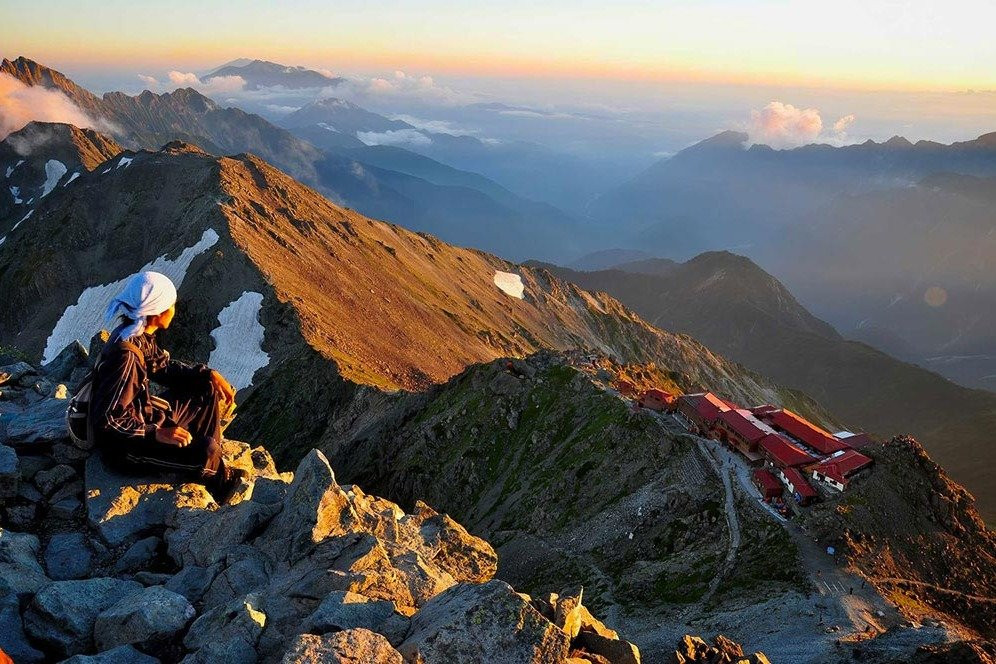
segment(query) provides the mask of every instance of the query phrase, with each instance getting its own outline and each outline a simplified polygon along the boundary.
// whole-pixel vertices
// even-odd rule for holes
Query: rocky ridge
[[[582,602],[582,589],[532,598],[493,578],[499,561],[492,546],[420,501],[407,514],[395,503],[365,493],[356,485],[339,485],[326,458],[315,449],[303,457],[294,473],[278,473],[267,450],[227,440],[225,457],[250,475],[227,505],[218,505],[204,487],[171,476],[149,477],[119,474],[97,453],[75,447],[61,429],[66,393],[85,371],[86,352],[71,346],[60,357],[60,373],[46,374],[23,362],[0,366],[0,502],[4,521],[0,533],[0,648],[20,662],[89,661],[80,657],[100,652],[102,661],[267,662],[448,662],[639,663],[639,651],[594,617]]]

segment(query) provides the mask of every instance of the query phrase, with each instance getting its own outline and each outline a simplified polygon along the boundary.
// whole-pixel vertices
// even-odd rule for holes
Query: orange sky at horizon
[[[92,69],[134,67],[136,74],[170,70],[205,71],[234,58],[251,57],[342,72],[402,70],[427,74],[514,78],[613,79],[631,81],[818,87],[852,90],[921,91],[996,90],[996,48],[984,25],[985,0],[949,0],[943,10],[915,0],[839,0],[834,17],[779,0],[703,0],[699,2],[621,3],[613,8],[582,0],[572,3],[555,0],[541,7],[516,0],[503,3],[389,2],[376,9],[348,0],[331,7],[315,0],[281,3],[280,7],[247,5],[220,0],[176,0],[167,13],[142,4],[108,0],[78,15],[61,0],[37,0],[32,7],[37,27],[5,36],[3,57],[22,55],[56,67],[65,63]],[[20,9],[9,5],[0,9],[0,24],[15,25]],[[959,12],[974,13],[977,21],[962,21]]]

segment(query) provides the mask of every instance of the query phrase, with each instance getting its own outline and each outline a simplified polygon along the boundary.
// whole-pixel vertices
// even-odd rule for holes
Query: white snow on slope
[[[115,168],[118,169],[123,167],[127,168],[133,160],[133,157],[122,157]]]
[[[258,319],[264,296],[257,292],[246,291],[222,310],[217,317],[221,324],[210,333],[215,343],[208,362],[210,367],[220,372],[230,383],[237,390],[250,386],[255,372],[269,363],[269,355],[261,349],[264,336],[264,328]]]
[[[15,165],[11,166],[6,169],[5,177],[9,179],[14,170],[20,166],[24,161],[23,159],[18,161]]]
[[[108,168],[102,171],[101,174],[106,174],[110,172],[112,170],[111,167],[108,167]]]
[[[19,226],[22,223],[32,216],[34,210],[32,209],[20,220],[11,228],[11,231],[16,230]]]
[[[12,196],[15,204],[19,204],[23,201],[19,198],[20,188],[12,185],[9,189]]]
[[[48,195],[56,186],[59,180],[64,176],[68,169],[63,163],[57,160],[52,159],[47,161],[45,165],[46,177],[46,181],[43,188],[42,198]]]
[[[43,365],[51,362],[64,347],[74,340],[79,340],[85,347],[93,335],[104,327],[104,312],[108,304],[121,290],[132,275],[128,274],[117,281],[107,284],[88,287],[81,293],[76,304],[67,307],[48,338],[43,357]],[[169,276],[179,290],[187,270],[195,257],[205,252],[218,241],[219,235],[209,227],[196,244],[183,250],[174,261],[163,255],[142,267],[138,271],[152,270]]]
[[[74,172],[63,186],[64,187],[68,186],[70,184],[81,175],[80,174],[79,172]]]
[[[0,246],[2,246],[5,242],[7,237],[6,235],[1,237],[0,238]]]
[[[501,271],[496,271],[493,280],[495,285],[507,294],[518,299],[523,299],[524,287],[520,275]]]

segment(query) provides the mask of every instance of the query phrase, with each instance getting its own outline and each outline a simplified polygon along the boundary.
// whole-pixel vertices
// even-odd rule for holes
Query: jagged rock
[[[357,628],[320,636],[304,634],[298,636],[282,659],[282,664],[403,664],[402,656],[383,636],[367,629]]]
[[[281,478],[261,477],[256,479],[251,498],[253,502],[266,505],[277,504],[281,504],[286,496],[290,481],[285,481]]]
[[[423,502],[418,501],[412,520],[419,528],[419,535],[423,540],[425,549],[434,553],[430,557],[432,562],[446,571],[458,582],[482,583],[493,578],[497,570],[498,556],[489,543],[469,534],[466,529],[448,516],[436,512]]]
[[[409,634],[398,649],[407,660],[427,664],[470,661],[484,661],[496,664],[559,662],[567,658],[569,640],[564,632],[548,621],[509,586],[502,581],[493,580],[483,584],[458,584],[430,600],[412,618]]]
[[[85,652],[93,647],[93,628],[98,615],[128,595],[136,593],[143,589],[141,585],[134,582],[108,578],[96,578],[87,580],[61,581],[52,582],[35,595],[24,614],[25,629],[32,638],[49,650],[63,657]]]
[[[75,470],[69,465],[61,464],[55,466],[49,470],[39,471],[34,478],[34,482],[44,496],[52,496],[58,489],[71,480],[77,475]]]
[[[160,660],[140,652],[130,645],[124,645],[93,655],[76,655],[63,661],[59,664],[159,664]]]
[[[22,454],[18,457],[20,471],[22,482],[28,482],[32,481],[38,472],[52,468],[57,463],[49,456],[42,456],[30,454]]]
[[[0,367],[0,386],[8,385],[12,383],[18,383],[23,377],[28,376],[37,375],[36,369],[26,362],[20,361]]]
[[[0,528],[0,587],[7,587],[18,596],[34,593],[50,581],[38,560],[40,549],[40,543],[37,537],[31,534],[19,533]]]
[[[125,597],[99,614],[94,625],[94,641],[99,651],[127,644],[142,644],[170,638],[182,631],[196,613],[185,597],[158,586],[153,586]]]
[[[144,570],[135,573],[132,578],[135,581],[147,587],[152,586],[164,586],[173,577],[170,574],[145,571]]]
[[[402,573],[407,585],[412,605],[420,606],[433,597],[456,584],[455,579],[448,573],[428,564],[417,551],[413,551],[392,557],[391,564]]]
[[[54,535],[51,539],[45,551],[45,565],[51,578],[58,581],[84,578],[90,575],[92,568],[92,554],[87,545],[86,538],[80,533],[65,533]]]
[[[154,559],[161,541],[158,537],[153,536],[139,540],[130,546],[114,565],[114,572],[120,574],[135,571],[145,567]]]
[[[68,442],[58,442],[53,445],[51,456],[56,463],[63,464],[74,464],[83,461],[89,456],[89,452],[80,448],[75,445]]]
[[[277,560],[285,559],[293,563],[303,557],[319,542],[329,536],[348,532],[349,526],[357,521],[357,517],[350,504],[348,497],[335,480],[333,472],[326,458],[320,451],[313,449],[302,460],[298,466],[283,502],[281,517],[272,522],[264,534],[268,552]]]
[[[199,602],[222,569],[221,563],[215,565],[204,567],[193,565],[186,566],[165,583],[165,587],[184,596],[191,602]]]
[[[633,644],[623,640],[611,639],[594,632],[583,631],[578,634],[575,644],[587,651],[602,656],[614,664],[640,664],[641,658],[638,648]]]
[[[221,561],[232,549],[246,541],[251,534],[258,532],[282,509],[280,504],[261,504],[252,499],[235,505],[223,507],[215,511],[179,511],[172,523],[173,527],[166,536],[170,556],[180,565],[194,564],[205,566]]]
[[[314,612],[304,622],[302,627],[305,631],[318,634],[356,628],[364,628],[384,635],[392,645],[400,644],[409,626],[409,619],[398,612],[397,607],[393,601],[372,599],[352,592],[334,591],[325,598]]]
[[[16,595],[3,579],[0,579],[0,650],[6,653],[17,663],[33,664],[44,660],[44,655],[30,644],[24,631],[20,610],[20,604]]]
[[[74,340],[59,352],[59,353],[52,361],[43,367],[45,374],[51,379],[55,381],[63,381],[69,378],[75,369],[88,364],[88,352],[78,340]]]
[[[678,643],[671,660],[676,664],[685,664],[699,662],[710,664],[724,664],[728,662],[735,662],[747,664],[771,664],[763,653],[758,652],[749,657],[745,656],[741,645],[722,635],[717,635],[712,646],[699,637],[691,635],[685,635]]]
[[[15,451],[11,448],[6,446],[0,445],[0,500],[12,498],[18,494],[18,490],[20,475],[18,457]]]
[[[81,509],[82,505],[81,501],[73,497],[67,497],[51,505],[49,509],[49,516],[53,518],[68,521],[76,518]]]
[[[4,413],[0,421],[0,442],[13,446],[19,450],[23,448],[45,447],[56,441],[69,439],[65,420],[67,405],[67,401],[54,399],[43,399],[20,410]]]
[[[583,588],[578,589],[559,594],[555,609],[553,622],[565,632],[572,641],[577,636],[581,628],[581,615]]]
[[[221,664],[236,662],[251,664],[257,661],[256,645],[268,618],[260,608],[259,598],[255,595],[250,594],[213,609],[201,616],[192,624],[183,641],[184,646],[194,653],[183,662]]]
[[[214,580],[203,597],[205,606],[213,606],[230,601],[239,596],[265,585],[269,578],[266,562],[261,555],[253,550],[252,554],[230,563]]]
[[[619,639],[617,632],[607,627],[599,620],[592,615],[587,608],[579,605],[578,610],[580,625],[580,631],[586,631],[593,632],[609,639]]]
[[[176,511],[184,509],[200,510],[214,509],[216,505],[211,495],[202,484],[186,483],[171,476],[134,476],[121,474],[111,469],[104,463],[99,454],[93,454],[87,461],[85,473],[86,487],[86,505],[89,523],[99,532],[106,543],[111,546],[118,546],[134,536],[162,528],[175,517]]]
[[[36,526],[37,508],[36,504],[10,506],[5,509],[7,518],[7,525],[17,528],[27,530]]]

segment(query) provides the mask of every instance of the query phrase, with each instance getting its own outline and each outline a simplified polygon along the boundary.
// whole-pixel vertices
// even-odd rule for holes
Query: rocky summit
[[[178,477],[123,474],[109,466],[99,451],[79,449],[64,433],[66,394],[86,374],[86,351],[71,346],[61,357],[57,375],[18,361],[0,366],[0,502],[4,526],[0,531],[0,649],[18,662],[326,662],[441,663],[465,662],[639,664],[640,651],[592,615],[583,602],[582,587],[533,598],[494,578],[499,558],[490,544],[420,501],[407,514],[396,503],[364,493],[360,486],[339,484],[325,456],[316,449],[304,455],[294,472],[278,472],[267,450],[235,441],[225,442],[226,460],[248,474],[229,502],[219,506],[203,486]]]

